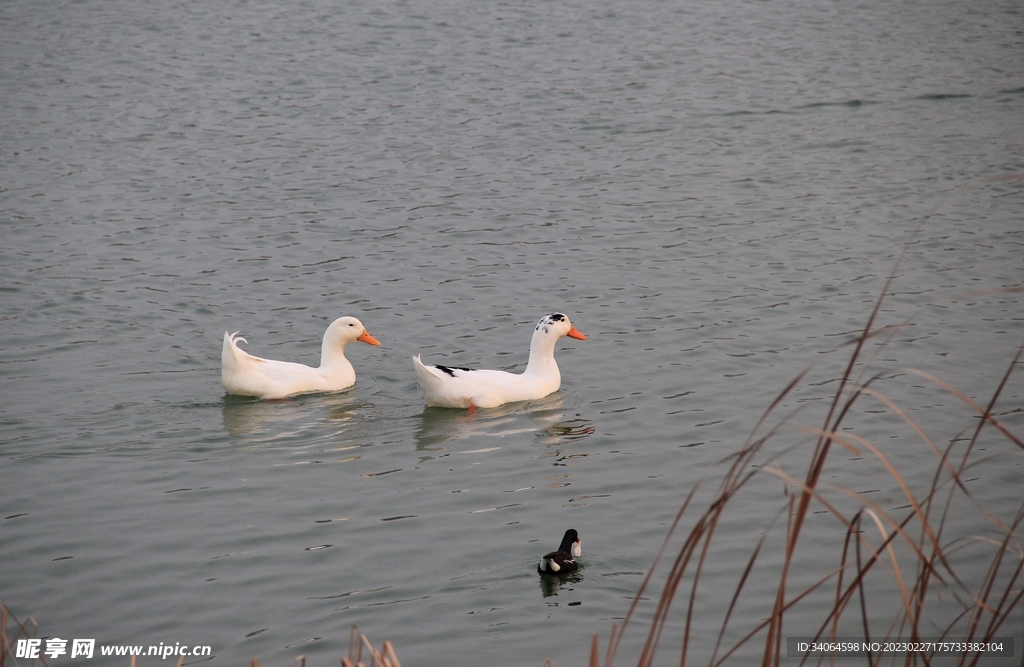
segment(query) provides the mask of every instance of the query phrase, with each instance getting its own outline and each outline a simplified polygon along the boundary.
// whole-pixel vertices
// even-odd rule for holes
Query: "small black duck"
[[[564,575],[578,570],[578,565],[575,559],[581,557],[581,541],[577,531],[569,528],[565,533],[558,549],[543,556],[538,563],[538,573],[545,574]]]

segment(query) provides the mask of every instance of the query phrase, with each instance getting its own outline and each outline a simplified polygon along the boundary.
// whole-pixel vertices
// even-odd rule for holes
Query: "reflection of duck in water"
[[[256,397],[266,399],[281,398],[303,393],[340,391],[353,385],[356,379],[354,369],[345,356],[344,349],[349,342],[358,341],[373,345],[380,345],[378,341],[369,334],[359,320],[353,317],[343,317],[333,321],[323,336],[321,363],[317,369],[298,363],[265,359],[251,355],[238,347],[237,341],[247,342],[236,334],[225,333],[222,348],[222,383],[228,394]]]
[[[565,533],[558,549],[543,556],[538,563],[538,570],[539,574],[558,575],[563,575],[572,573],[578,570],[578,565],[575,559],[581,557],[581,541],[576,530],[570,528]]]
[[[554,350],[557,340],[564,336],[585,340],[585,336],[575,329],[564,314],[554,313],[540,319],[533,334],[528,365],[522,375],[495,370],[477,370],[439,365],[424,365],[418,355],[413,358],[414,368],[427,406],[454,408],[492,408],[506,403],[540,399],[558,390],[560,386],[560,374],[554,358]]]
[[[549,445],[557,445],[582,439],[594,434],[595,429],[591,420],[583,418],[577,412],[576,419],[562,420],[563,415],[557,415],[557,419],[550,422],[548,426],[536,435],[538,443]]]
[[[353,393],[336,393],[304,399],[293,399],[277,401],[253,400],[247,397],[226,396],[222,403],[223,427],[232,436],[251,436],[247,440],[254,442],[263,441],[270,442],[284,438],[290,438],[311,430],[319,434],[317,438],[326,439],[350,430],[366,405],[358,401]]]
[[[564,400],[558,391],[537,401],[509,404],[482,412],[471,413],[427,407],[423,411],[415,436],[418,450],[440,450],[446,442],[472,438],[502,438],[515,435],[534,433],[548,438],[552,428],[557,430],[559,422],[565,415],[560,410]]]

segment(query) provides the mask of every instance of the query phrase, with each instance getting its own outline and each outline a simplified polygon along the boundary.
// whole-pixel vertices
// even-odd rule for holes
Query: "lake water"
[[[817,428],[856,337],[905,247],[878,325],[909,325],[870,350],[857,376],[886,375],[876,386],[922,423],[940,446],[977,424],[960,400],[899,368],[922,368],[986,404],[1024,336],[1024,229],[1024,11],[1015,0],[834,3],[770,1],[597,2],[143,2],[0,2],[0,192],[2,323],[0,331],[0,602],[39,621],[42,634],[116,644],[210,645],[217,665],[285,665],[302,653],[315,665],[337,664],[354,623],[377,644],[389,638],[406,666],[584,663],[592,631],[603,638],[625,614],[687,491],[744,443],[773,399],[803,368],[814,369],[779,414],[803,405],[797,421]],[[409,357],[473,367],[523,369],[533,323],[554,311],[565,312],[588,339],[559,342],[562,390],[543,401],[476,413],[424,408]],[[218,378],[221,336],[240,329],[254,354],[315,364],[326,323],[344,314],[358,316],[382,345],[348,348],[359,379],[351,391],[271,403],[225,397]],[[702,587],[710,606],[729,595],[754,541],[786,500],[775,478],[736,503]],[[930,481],[936,460],[917,435],[880,402],[865,402],[853,422],[915,481]],[[1024,458],[995,436],[972,475],[974,496],[994,513],[1012,516],[1021,506]],[[560,588],[542,585],[534,564],[572,526],[583,536],[584,569]],[[876,461],[843,453],[834,472],[887,508],[906,504]],[[832,560],[843,533],[824,521],[807,525],[808,561]],[[1004,390],[997,411],[1018,436],[1024,426],[1024,382],[1018,372]],[[616,662],[634,661],[658,594],[642,605]],[[741,623],[762,618],[775,589],[759,582],[735,614]],[[678,661],[678,626],[669,627],[662,661]]]

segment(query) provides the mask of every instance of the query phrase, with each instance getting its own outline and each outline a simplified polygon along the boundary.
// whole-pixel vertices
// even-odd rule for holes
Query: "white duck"
[[[427,406],[457,408],[492,408],[505,403],[538,399],[557,391],[560,386],[560,373],[554,358],[554,350],[557,339],[566,336],[585,341],[585,336],[573,327],[566,315],[556,312],[540,319],[533,334],[528,365],[522,375],[495,370],[477,370],[439,365],[424,365],[418,354],[413,361],[419,383]]]
[[[222,383],[228,394],[271,399],[312,392],[332,392],[348,388],[355,383],[355,371],[343,352],[349,342],[359,341],[373,345],[380,345],[378,341],[368,333],[359,320],[353,317],[343,317],[333,321],[324,334],[322,345],[321,365],[316,368],[297,363],[265,359],[251,355],[238,347],[237,341],[247,342],[236,333],[232,334],[225,332],[222,350]]]

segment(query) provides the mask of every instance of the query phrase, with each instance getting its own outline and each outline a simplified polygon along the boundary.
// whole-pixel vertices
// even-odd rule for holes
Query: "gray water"
[[[855,337],[900,259],[878,325],[909,324],[870,351],[871,373],[891,374],[879,386],[926,425],[940,446],[974,423],[959,399],[895,370],[910,366],[936,374],[985,404],[1024,337],[1024,274],[1024,15],[1018,2],[562,2],[186,3],[81,0],[0,3],[0,193],[2,321],[0,328],[0,602],[39,621],[44,635],[114,644],[210,644],[217,665],[286,664],[302,653],[314,664],[334,664],[347,650],[349,625],[394,644],[404,665],[582,663],[593,631],[606,635],[625,614],[686,492],[748,438],[762,412],[797,373],[814,363],[806,385],[783,406],[816,427]],[[521,371],[535,320],[562,311],[589,339],[558,344],[563,389],[544,401],[476,413],[424,408],[409,358]],[[266,402],[226,398],[218,380],[222,332],[241,330],[254,354],[316,364],[323,329],[342,314],[358,316],[382,345],[349,347],[358,383],[345,393]],[[733,586],[753,541],[785,500],[777,480],[738,505],[704,584],[710,602]],[[915,434],[878,403],[864,405],[861,434],[887,447],[909,479],[930,479],[935,461]],[[974,470],[973,492],[996,513],[1019,508],[1024,470],[1019,452],[989,443],[995,461]],[[533,568],[570,526],[583,536],[584,567],[577,579],[546,589]],[[906,504],[870,457],[841,455],[836,470],[887,507]],[[1003,392],[1000,415],[1020,433],[1024,384],[1017,373]],[[756,623],[775,589],[756,583],[736,618]],[[657,593],[651,592],[620,654],[620,665],[634,658]],[[835,559],[835,524],[816,538],[808,527],[809,559]],[[669,637],[663,660],[679,659]]]

